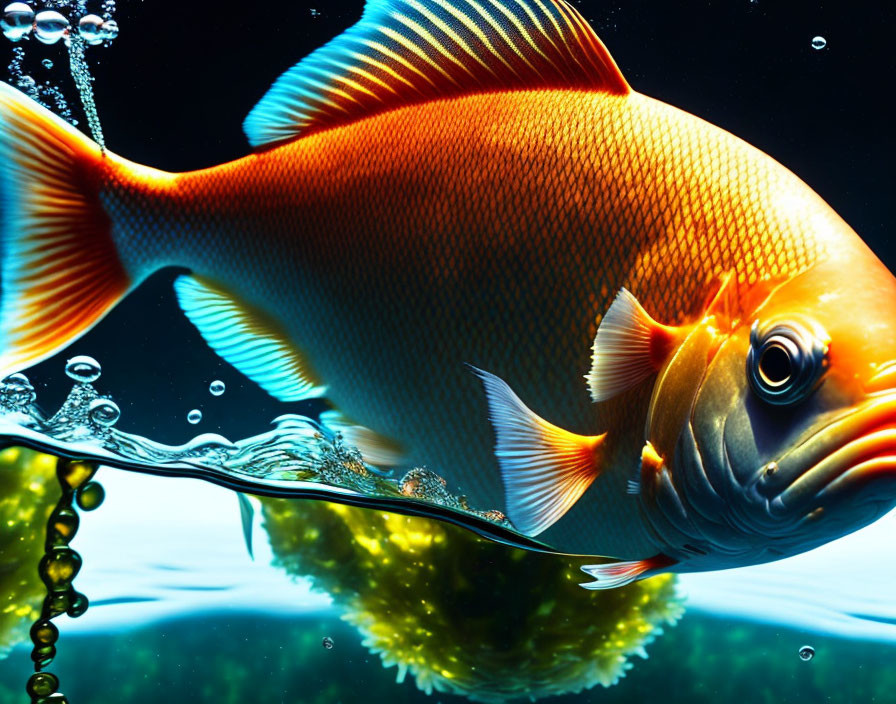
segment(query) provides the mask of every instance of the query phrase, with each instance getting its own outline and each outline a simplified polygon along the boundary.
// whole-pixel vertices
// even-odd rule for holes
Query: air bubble
[[[188,414],[187,419],[190,424],[196,425],[201,421],[203,416],[202,412],[198,409],[192,409]]]
[[[110,399],[99,398],[92,401],[89,406],[88,413],[89,419],[93,422],[106,427],[111,427],[118,421],[121,415],[120,409],[116,403]]]
[[[34,20],[34,13],[28,4],[20,2],[14,2],[5,7],[0,23],[4,36],[13,42],[17,42],[23,39],[32,31],[32,27]]]
[[[68,360],[65,371],[68,377],[79,383],[92,383],[98,380],[101,375],[101,365],[93,358],[85,355],[81,355]]]
[[[80,19],[78,29],[80,35],[88,45],[96,45],[100,44],[104,41],[103,28],[104,19],[96,14],[88,14]]]
[[[328,636],[322,639],[322,645],[324,649],[330,650],[334,648],[335,644],[334,640]]]
[[[82,562],[78,553],[66,547],[58,547],[47,553],[42,560],[39,567],[40,576],[50,591],[56,593],[64,593],[69,591],[72,582],[80,570]]]
[[[105,498],[105,493],[103,488],[99,483],[91,481],[86,484],[78,490],[76,497],[77,506],[85,511],[91,511],[95,510],[101,506]]]
[[[215,380],[209,385],[209,390],[212,395],[218,397],[224,394],[226,389],[225,383],[220,380]]]
[[[818,50],[824,49],[827,45],[827,40],[822,36],[819,35],[814,37],[811,41],[811,45],[813,49]]]
[[[34,22],[34,34],[39,41],[45,44],[54,44],[63,38],[70,26],[68,19],[60,13],[52,10],[43,10],[35,15]]]
[[[811,646],[805,645],[800,648],[798,652],[800,659],[806,662],[810,661],[814,658],[815,654],[815,649]]]
[[[30,677],[26,686],[26,691],[32,698],[39,699],[45,698],[53,694],[58,690],[59,684],[58,678],[53,674],[46,672],[36,672]]]
[[[109,41],[113,40],[119,35],[119,27],[116,21],[112,20],[107,20],[103,22],[101,30],[102,39]]]
[[[70,603],[66,611],[67,615],[72,618],[78,618],[87,612],[89,605],[89,601],[86,595],[79,592],[74,592],[70,600]]]
[[[41,61],[41,64],[47,69],[52,69],[54,65],[53,61],[48,58],[46,58]]]

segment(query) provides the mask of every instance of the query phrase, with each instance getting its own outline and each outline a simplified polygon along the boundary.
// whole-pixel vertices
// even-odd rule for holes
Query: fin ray
[[[133,283],[120,260],[111,235],[111,224],[99,200],[99,173],[104,157],[98,145],[55,115],[10,86],[0,82],[0,247],[2,251],[0,309],[0,377],[48,358],[84,334],[109,312],[129,291]]]
[[[538,535],[555,523],[576,503],[600,473],[598,453],[605,436],[585,437],[568,432],[547,422],[528,409],[508,385],[499,377],[479,369],[473,368],[484,384],[489,404],[489,414],[496,436],[496,454],[504,483],[508,516],[518,530],[529,536]]]
[[[601,402],[631,389],[659,370],[670,352],[677,337],[677,329],[662,325],[651,318],[634,296],[627,289],[622,288],[600,323],[593,345],[592,367],[586,378],[594,402]]]
[[[582,583],[578,585],[589,590],[605,590],[625,586],[644,577],[648,572],[660,570],[674,565],[676,561],[661,554],[648,559],[632,561],[620,561],[594,565],[585,565],[579,569],[596,579],[592,582]]]
[[[192,275],[179,276],[174,285],[179,305],[212,349],[225,360],[280,401],[293,402],[321,396],[327,391],[318,381],[309,364],[277,323],[259,311],[232,296],[211,282]]]

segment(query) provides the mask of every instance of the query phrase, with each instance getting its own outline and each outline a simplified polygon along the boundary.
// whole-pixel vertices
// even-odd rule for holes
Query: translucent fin
[[[623,287],[601,321],[593,346],[593,363],[590,373],[586,376],[593,401],[598,402],[611,398],[639,384],[660,368],[671,352],[678,337],[678,329],[662,325],[653,320],[629,291]]]
[[[99,184],[102,156],[99,147],[74,128],[12,87],[0,82],[0,250],[2,254],[0,310],[0,377],[49,357],[87,332],[128,292],[131,284],[110,236],[110,222],[99,201]]]
[[[195,276],[180,276],[174,285],[180,307],[212,349],[220,356],[278,400],[286,402],[294,402],[323,395],[326,389],[319,384],[309,365],[277,323],[260,311],[236,299],[210,282]]]
[[[505,382],[495,375],[473,368],[484,383],[489,404],[490,416],[496,435],[496,453],[505,487],[508,516],[518,530],[527,535],[538,535],[559,520],[578,500],[599,474],[599,451],[605,436],[586,437],[574,434],[552,425],[529,410]]]
[[[365,461],[371,464],[382,467],[392,467],[401,464],[403,460],[403,454],[400,447],[394,441],[352,421],[344,416],[340,411],[334,409],[320,413],[320,421],[332,430],[341,433],[346,441],[360,451]]]
[[[250,558],[254,560],[253,543],[253,530],[254,508],[246,495],[237,491],[237,496],[239,505],[243,535],[247,550]]]
[[[676,562],[663,555],[643,560],[616,562],[597,565],[588,565],[580,567],[582,571],[595,578],[595,582],[581,583],[580,586],[589,590],[600,590],[611,589],[627,585],[645,576],[649,572],[672,566]]]
[[[282,75],[246,119],[243,128],[251,144],[256,147],[290,139],[314,129],[337,126],[400,107],[431,100],[492,91],[555,88],[592,90],[624,95],[631,91],[611,56],[579,12],[562,0],[368,0],[361,21]]]

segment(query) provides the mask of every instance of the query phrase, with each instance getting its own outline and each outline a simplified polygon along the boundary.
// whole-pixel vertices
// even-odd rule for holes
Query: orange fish
[[[325,418],[376,463],[387,466],[427,465],[482,508],[504,505],[515,528],[564,552],[614,556],[616,563],[584,566],[595,589],[616,586],[656,572],[716,569],[773,560],[805,550],[864,526],[896,504],[896,281],[848,225],[803,182],[771,158],[719,128],[632,90],[587,22],[563,0],[370,0],[359,23],[285,73],[244,122],[253,153],[230,164],[190,173],[166,174],[108,153],[17,91],[0,86],[0,171],[3,289],[0,304],[1,373],[10,373],[45,359],[78,338],[154,271],[171,265],[187,269],[174,288],[182,309],[214,351],[277,398],[287,402],[325,395],[333,409]]]

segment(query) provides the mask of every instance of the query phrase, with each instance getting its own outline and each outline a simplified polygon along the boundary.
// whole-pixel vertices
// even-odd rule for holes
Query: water
[[[73,498],[80,520],[73,546],[84,562],[74,584],[91,602],[80,619],[61,618],[53,671],[69,701],[440,701],[562,694],[563,701],[654,701],[659,687],[672,701],[887,701],[893,691],[894,603],[889,595],[889,518],[818,552],[761,567],[644,581],[626,591],[590,594],[575,586],[584,579],[575,561],[484,543],[457,527],[336,504],[272,498],[250,499],[254,562],[248,555],[234,492],[196,479],[146,476],[105,468]],[[688,11],[660,2],[602,3],[589,0],[576,5],[591,20],[633,86],[729,129],[793,169],[841,213],[892,269],[896,255],[890,243],[893,144],[882,84],[894,69],[887,32],[892,19],[844,4],[704,3]],[[62,443],[83,442],[97,452],[117,440],[134,457],[225,484],[236,475],[243,490],[284,480],[259,470],[256,452],[273,431],[307,440],[322,403],[278,404],[210,352],[172,300],[171,273],[157,274],[72,347],[0,389],[0,402],[27,417],[35,396],[42,415],[33,427]],[[91,41],[95,20],[79,24],[107,148],[137,162],[176,171],[217,164],[247,152],[239,124],[272,80],[301,56],[333,37],[360,15],[360,3],[267,3],[265,14],[278,19],[247,33],[245,16],[204,0],[172,8],[137,1],[86,8],[121,27],[121,35],[107,46]],[[13,649],[0,666],[0,702],[22,702],[31,668],[29,634],[45,586],[37,579],[46,519],[58,496],[52,461],[40,459],[27,471],[5,469],[0,481],[2,592],[15,607],[0,614],[0,643]],[[31,38],[14,45],[26,49],[20,81],[56,108],[43,83],[50,79],[82,124],[89,125],[64,42],[45,45]],[[323,483],[356,492],[389,485],[406,499],[423,486],[464,521],[463,488],[436,473],[382,476],[326,476]],[[75,387],[81,421],[51,422]],[[82,354],[101,361],[92,372],[89,362],[66,376],[66,362]],[[475,524],[480,532],[501,528],[501,515]],[[190,408],[203,410],[198,427],[185,422]],[[482,514],[503,506],[473,503]],[[687,596],[682,614],[674,589]],[[313,445],[318,457],[334,448]],[[804,663],[807,643],[815,655]]]

